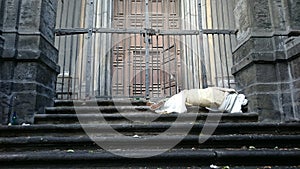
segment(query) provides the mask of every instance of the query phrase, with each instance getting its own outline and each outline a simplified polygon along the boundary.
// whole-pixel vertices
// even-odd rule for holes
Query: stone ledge
[[[283,150],[258,149],[256,150],[229,150],[221,149],[209,150],[205,149],[195,150],[186,149],[178,150],[174,149],[159,155],[147,158],[127,158],[115,155],[109,152],[99,150],[94,152],[82,151],[78,151],[73,153],[69,153],[66,151],[58,150],[34,152],[35,151],[17,152],[10,152],[0,153],[0,159],[2,167],[10,167],[14,166],[25,167],[50,167],[48,166],[57,167],[68,167],[72,168],[81,166],[85,168],[88,167],[129,167],[142,166],[142,168],[147,167],[152,167],[154,166],[159,168],[163,166],[166,167],[191,167],[208,166],[212,164],[221,165],[228,165],[232,166],[236,165],[247,166],[254,166],[258,165],[267,166],[285,165],[290,166],[295,165],[295,166],[299,165],[300,151],[291,149]],[[139,150],[140,155],[149,153],[149,150]]]
[[[35,116],[35,124],[49,124],[47,123],[56,124],[77,124],[81,123],[90,124],[101,124],[106,123],[115,124],[119,123],[130,124],[135,123],[142,124],[163,123],[167,124],[175,122],[179,115],[176,114],[162,115],[152,113],[141,113],[140,114],[134,113],[128,113],[124,116],[120,114],[104,114],[102,119],[99,118],[100,114],[40,114]],[[247,113],[243,114],[239,113],[235,113],[233,114],[218,114],[223,117],[221,117],[220,123],[239,122],[257,122],[258,118],[258,114],[254,113]],[[190,122],[193,117],[196,116],[196,123],[212,122],[214,121],[207,120],[208,114],[206,113],[198,113],[197,115],[189,113],[180,116],[180,120],[183,121]],[[212,115],[209,116],[212,117]]]
[[[117,147],[127,149],[127,148],[136,150],[143,149],[149,149],[147,150],[163,148],[168,143],[178,142],[177,148],[181,147],[188,148],[234,148],[238,149],[244,147],[248,147],[252,146],[256,148],[270,148],[272,149],[276,147],[281,148],[299,148],[300,135],[255,135],[257,134],[249,135],[221,135],[203,136],[208,138],[206,142],[199,144],[199,135],[191,135],[185,136],[184,133],[171,133],[174,135],[164,135],[163,133],[159,133],[156,135],[149,135],[151,132],[144,132],[148,135],[139,134],[138,138],[133,137],[134,133],[128,133],[131,134],[126,136],[124,135],[120,136],[114,135],[109,136],[107,132],[102,135],[91,137],[87,136],[66,136],[68,137],[60,136],[59,137],[53,136],[35,136],[13,137],[8,137],[0,138],[0,143],[4,146],[0,148],[1,152],[14,148],[22,151],[22,148],[27,149],[35,150],[36,146],[40,148],[40,150],[46,149],[53,144],[57,148],[63,149],[65,146],[70,147],[75,150],[80,150],[82,146],[88,149],[101,149],[103,148],[94,143],[100,143],[103,145],[107,145],[105,148],[113,149]]]
[[[59,134],[59,133],[65,136],[72,135],[70,136],[81,135],[84,133],[83,127],[89,131],[94,131],[96,132],[100,130],[104,131],[107,125],[103,124],[42,124],[40,125],[32,125],[28,126],[16,125],[10,126],[4,125],[0,125],[0,137],[8,137],[31,136],[41,136],[45,135],[48,136],[54,133]],[[257,134],[262,135],[266,134],[279,135],[300,135],[300,123],[279,123],[275,124],[271,123],[220,123],[215,130],[214,135],[222,135],[227,134],[231,135],[244,134]],[[164,131],[171,127],[171,124],[158,123],[154,124],[121,124],[123,125],[111,124],[110,126],[117,130],[129,130],[142,129],[146,131],[149,129],[159,131]],[[194,124],[190,132],[196,133],[200,133],[204,126],[204,124]],[[190,124],[183,123],[174,124],[179,128],[188,126]],[[210,123],[205,125],[208,127],[214,127],[215,124]]]
[[[299,57],[300,55],[300,37],[291,37],[293,38],[289,38],[285,43],[286,43],[286,47],[287,53],[286,51],[287,57],[288,60],[292,60],[296,57]]]
[[[4,46],[5,38],[4,37],[0,35],[0,56],[2,56],[3,52],[4,48],[3,50]]]
[[[240,71],[255,63],[273,63],[277,60],[274,57],[274,53],[260,53],[252,52],[249,54],[240,61],[233,66],[231,70],[232,70],[232,74],[235,74]]]

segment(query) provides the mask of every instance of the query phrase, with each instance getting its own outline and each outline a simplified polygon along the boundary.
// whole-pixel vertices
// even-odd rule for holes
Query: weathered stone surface
[[[249,0],[249,4],[251,4],[251,14],[252,18],[253,30],[256,31],[270,31],[272,30],[272,26],[270,14],[269,8],[270,10],[269,1],[265,0],[264,1],[260,0]]]
[[[292,78],[295,79],[299,79],[300,77],[300,65],[299,67],[300,63],[300,54],[298,57],[291,61],[291,70]]]
[[[287,62],[286,61],[284,62],[280,62],[276,64],[278,65],[276,65],[278,70],[277,71],[277,77],[278,81],[282,82],[283,83],[287,83],[290,79],[288,68],[288,66],[289,66]]]
[[[236,3],[236,5],[234,11],[235,20],[237,24],[236,25],[238,32],[237,37],[239,42],[241,42],[245,39],[247,38],[247,37],[250,33],[250,19],[248,11],[249,5],[248,1],[242,0],[238,0]]]
[[[279,103],[277,97],[278,97],[277,94],[251,94],[253,95],[249,95],[248,98],[250,100],[249,104],[250,110],[251,111],[259,113],[259,120],[265,122],[277,122],[281,121],[281,115],[282,117],[281,111],[277,108]]]
[[[270,5],[268,1],[254,0],[238,0],[236,3],[234,10],[234,14],[236,23],[236,27],[238,31],[237,37],[238,43],[242,43],[255,32],[266,32],[264,31],[272,32],[272,23],[270,13]]]
[[[7,1],[3,1],[3,8],[2,6],[3,12],[3,29],[6,30],[16,30],[17,20],[18,20],[18,16],[19,0],[5,0]]]
[[[254,62],[266,63],[270,62],[274,62],[276,59],[274,53],[274,40],[273,38],[269,38],[263,37],[257,38],[253,37],[255,38],[251,38],[233,52],[233,55],[234,65],[232,68],[232,73],[234,74],[240,70],[243,69],[248,66]]]
[[[43,35],[52,43],[54,43],[54,39],[55,39],[54,33],[56,18],[57,4],[57,0],[43,0],[42,3],[41,13],[41,17],[40,30]]]
[[[281,0],[265,1],[253,0],[255,1],[237,1],[234,11],[240,11],[241,13],[237,15],[237,24],[239,29],[238,38],[245,34],[243,41],[238,40],[238,48],[233,52],[234,60],[234,64],[232,71],[236,79],[238,88],[242,90],[245,94],[249,96],[251,110],[256,111],[260,113],[261,120],[278,120],[287,121],[287,119],[294,119],[298,114],[296,93],[298,95],[299,85],[296,80],[300,77],[299,59],[300,51],[300,38],[292,37],[288,38],[289,33],[289,29],[295,30],[300,22],[298,18],[299,10],[299,2],[295,3],[291,0],[286,3]],[[242,10],[248,10],[247,12]]]
[[[250,86],[246,88],[245,88],[244,92],[247,93],[252,93],[254,91],[257,93],[272,93],[276,94],[276,93],[278,90],[278,86],[277,84],[265,83],[257,83],[255,84]]]
[[[292,83],[292,84],[295,89],[300,89],[300,79],[296,80]]]
[[[275,31],[282,31],[286,30],[286,19],[287,11],[285,10],[284,3],[283,4],[282,0],[271,0],[270,3],[271,9],[270,7],[271,13],[271,17],[273,24],[274,25],[272,25]]]
[[[298,29],[299,31],[300,27],[300,12],[299,14],[300,8],[300,1],[294,0],[290,0],[286,1],[288,2],[288,7],[290,23],[290,28],[293,29]]]
[[[256,82],[256,78],[255,69],[254,67],[246,67],[248,68],[244,68],[243,71],[240,71],[235,74],[234,73],[236,80],[237,84],[236,84],[239,89],[243,89],[245,87],[255,83]]]
[[[4,48],[4,44],[5,40],[3,36],[2,37],[0,33],[0,56],[2,56]],[[1,29],[0,28],[0,30],[1,30]]]
[[[10,99],[8,95],[0,91],[0,124],[7,124],[10,110],[11,109],[10,104]]]
[[[5,109],[6,113],[1,118],[4,124],[9,122],[10,114],[15,111],[19,118],[19,123],[27,122],[32,124],[34,114],[44,112],[44,107],[53,105],[55,93],[55,83],[59,68],[57,65],[58,53],[54,46],[54,33],[56,10],[57,0],[8,0],[4,1],[1,1],[0,13],[3,13],[2,18],[2,35],[5,42],[3,45],[3,52],[0,56],[0,92],[7,97],[5,100],[14,108],[9,110],[1,105],[1,109]],[[0,50],[1,48],[1,40],[0,38]]]
[[[270,83],[274,82],[274,83],[278,81],[277,76],[276,65],[272,64],[255,64],[257,80],[257,83]]]
[[[41,17],[40,18],[41,12],[41,5],[42,1],[40,0],[22,0],[20,5],[20,9],[19,20],[18,27],[19,25],[19,30],[28,30],[35,31],[39,30],[40,25],[40,21]]]

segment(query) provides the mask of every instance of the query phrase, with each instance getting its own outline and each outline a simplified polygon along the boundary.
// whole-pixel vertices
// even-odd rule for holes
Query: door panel
[[[113,41],[118,42],[114,47],[113,64],[113,70],[114,74],[113,81],[113,95],[145,96],[146,88],[146,81],[148,80],[150,85],[149,86],[150,97],[163,97],[167,94],[173,94],[177,92],[177,83],[179,75],[177,70],[180,70],[179,57],[178,51],[180,46],[175,43],[175,37],[151,34],[149,41],[149,64],[149,79],[146,79],[146,39],[145,34],[129,34],[130,38],[124,39],[119,36],[114,36]],[[115,11],[114,22],[115,28],[120,29],[125,27],[130,28],[144,30],[146,23],[145,5],[145,1],[135,0],[127,1],[119,0],[115,2],[115,8],[119,11]],[[174,0],[169,1],[153,0],[149,2],[149,24],[152,30],[161,30],[178,29],[179,27],[178,23],[179,15],[175,12],[176,4]]]

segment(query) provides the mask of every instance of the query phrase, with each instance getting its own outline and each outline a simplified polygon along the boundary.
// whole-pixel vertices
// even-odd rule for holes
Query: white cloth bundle
[[[220,88],[216,87],[209,88],[203,89],[198,89],[184,90],[177,94],[173,96],[165,102],[165,104],[154,112],[162,114],[175,112],[178,113],[183,113],[187,112],[186,105],[194,106],[198,106],[207,108],[208,110],[215,111],[227,112],[231,113],[242,112],[241,107],[243,105],[247,105],[248,101],[243,94],[239,94],[233,89]]]

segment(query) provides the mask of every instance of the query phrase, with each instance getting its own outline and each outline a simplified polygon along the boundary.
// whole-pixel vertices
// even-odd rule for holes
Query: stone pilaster
[[[250,111],[254,111],[260,113],[260,120],[269,122],[284,121],[295,119],[295,109],[289,109],[284,105],[291,104],[293,87],[291,85],[291,74],[295,74],[291,71],[291,67],[290,59],[287,58],[285,49],[287,40],[294,29],[290,29],[298,24],[292,26],[288,23],[294,23],[289,18],[289,4],[284,0],[271,0],[267,1],[253,0],[238,0],[235,7],[235,14],[238,31],[238,46],[234,52],[234,62],[233,73],[236,79],[238,88],[248,96],[250,101]]]
[[[283,97],[284,98],[283,105],[283,111],[288,113],[284,116],[286,121],[297,120],[299,121],[300,117],[300,67],[299,69],[300,61],[300,12],[299,14],[300,6],[300,1],[288,0],[285,2],[287,13],[286,15],[287,29],[289,37],[285,42],[286,53],[286,57],[288,68],[289,76],[289,85],[287,91]]]
[[[284,111],[290,113],[285,116],[286,120],[295,120],[293,119],[299,120],[300,118],[300,66],[299,68],[300,62],[300,37],[290,37],[286,44],[286,52],[288,61],[289,69],[289,74],[290,82],[288,87],[287,85],[287,91],[283,98],[285,99],[283,105],[283,109]]]
[[[19,123],[32,123],[34,115],[37,113],[44,113],[44,106],[52,106],[55,93],[55,85],[56,77],[58,72],[57,59],[58,52],[54,46],[54,32],[57,0],[5,0],[2,6],[3,19],[2,30],[2,35],[5,40],[3,53],[0,56],[0,95],[7,100],[0,106],[7,104],[11,106],[2,117],[4,119],[2,123],[8,123],[12,112],[16,112],[18,117]]]

